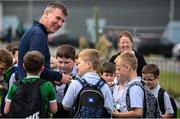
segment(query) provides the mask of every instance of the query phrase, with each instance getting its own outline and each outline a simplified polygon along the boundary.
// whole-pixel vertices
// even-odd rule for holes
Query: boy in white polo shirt
[[[87,49],[82,51],[78,54],[77,67],[78,75],[83,79],[89,84],[94,85],[100,80],[100,76],[98,75],[97,70],[99,64],[100,58],[99,52],[97,50],[93,49]],[[63,107],[68,110],[69,110],[72,108],[74,101],[76,98],[78,94],[82,88],[82,84],[77,80],[72,80],[72,81],[69,86],[67,91],[62,102]],[[108,85],[104,83],[104,85],[99,89],[101,90],[104,97],[104,106],[107,111],[111,114],[112,112],[112,94],[110,89]],[[86,115],[87,117],[89,116],[87,115]]]
[[[145,85],[155,96],[159,101],[158,94],[159,96],[159,91],[161,88],[160,83],[159,85],[160,77],[159,78],[160,71],[157,65],[153,64],[148,64],[146,65],[145,65],[142,71],[142,80],[145,84]],[[163,112],[161,111],[163,110],[160,110],[161,114],[161,117],[164,118],[175,118],[174,116],[175,112],[174,111],[171,103],[169,94],[165,91],[163,96],[164,102],[163,100],[164,104],[162,104],[163,107],[164,105],[164,109],[165,108]],[[161,107],[161,106],[161,102],[157,101],[159,102],[159,107]]]
[[[136,68],[137,70],[137,60],[134,54],[130,52],[127,51],[127,52],[122,53],[117,57],[115,61],[116,67],[116,75],[119,75],[121,79],[122,78],[127,80],[125,84],[124,91],[122,95],[122,98],[119,105],[119,109],[114,109],[112,115],[114,116],[112,117],[125,118],[131,118],[142,117],[143,115],[143,109],[144,93],[142,88],[136,85],[134,85],[130,88],[129,93],[130,101],[131,107],[130,105],[131,110],[128,110],[128,106],[126,103],[126,95],[128,88],[132,83],[136,82],[140,82],[141,80],[141,78],[139,77],[137,77]]]

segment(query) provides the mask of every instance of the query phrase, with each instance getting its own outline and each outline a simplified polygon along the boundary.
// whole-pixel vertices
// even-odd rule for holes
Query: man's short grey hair
[[[61,10],[62,10],[63,14],[66,16],[68,16],[68,9],[67,8],[63,3],[59,2],[50,2],[47,6],[45,10],[45,11],[48,10],[52,9],[57,8]]]

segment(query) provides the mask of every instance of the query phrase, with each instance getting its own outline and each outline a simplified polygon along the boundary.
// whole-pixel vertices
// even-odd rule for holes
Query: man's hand
[[[59,81],[53,81],[54,84],[58,86],[61,86],[63,84]]]
[[[70,77],[72,76],[66,75],[62,73],[62,76],[61,83],[65,84],[66,83],[68,83],[72,78]]]

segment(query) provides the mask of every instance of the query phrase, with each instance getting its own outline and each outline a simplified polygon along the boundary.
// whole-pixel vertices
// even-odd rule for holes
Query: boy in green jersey
[[[22,78],[22,83],[32,83],[36,81],[36,80],[40,80],[40,78],[39,76],[44,67],[44,57],[40,52],[36,51],[32,51],[27,53],[26,54],[23,59],[24,61],[24,65],[23,65],[27,73],[27,78],[26,76],[23,80]],[[49,112],[56,113],[57,110],[56,95],[54,87],[52,83],[48,81],[45,82],[39,86],[41,98],[46,110]],[[4,109],[4,113],[6,114],[10,111],[11,101],[13,101],[14,95],[17,89],[17,86],[14,84],[13,84],[8,92],[6,99],[5,107]]]

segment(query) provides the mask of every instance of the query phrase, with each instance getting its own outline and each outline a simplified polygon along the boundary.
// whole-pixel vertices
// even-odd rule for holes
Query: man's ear
[[[49,13],[49,10],[47,8],[44,12],[45,17],[47,17]]]

